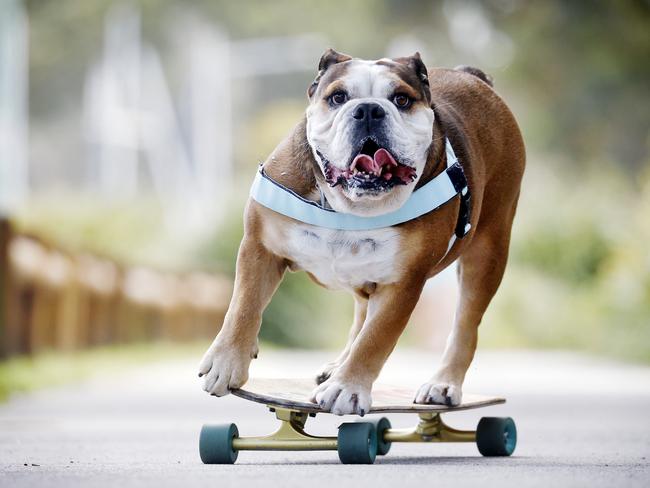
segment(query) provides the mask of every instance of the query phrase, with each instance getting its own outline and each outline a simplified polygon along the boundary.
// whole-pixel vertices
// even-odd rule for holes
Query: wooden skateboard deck
[[[242,388],[232,391],[232,394],[247,400],[275,407],[310,413],[326,413],[315,403],[309,402],[309,397],[316,384],[313,379],[287,379],[265,378],[251,378]],[[505,398],[468,394],[464,394],[462,404],[454,407],[443,405],[426,405],[412,403],[416,391],[412,389],[388,385],[375,384],[372,391],[373,403],[369,413],[442,413],[450,411],[467,410],[505,403]]]

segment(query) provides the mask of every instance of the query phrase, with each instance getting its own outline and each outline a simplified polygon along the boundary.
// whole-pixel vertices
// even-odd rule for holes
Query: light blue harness
[[[462,238],[470,230],[469,217],[469,195],[467,181],[449,140],[445,138],[447,166],[446,170],[412,193],[408,200],[397,210],[383,215],[367,217],[338,212],[319,203],[306,199],[270,178],[260,166],[250,191],[250,196],[258,203],[274,211],[302,222],[326,228],[344,230],[368,230],[389,227],[412,220],[439,208],[457,195],[461,195],[461,210],[455,233],[449,245],[450,249],[456,237]]]

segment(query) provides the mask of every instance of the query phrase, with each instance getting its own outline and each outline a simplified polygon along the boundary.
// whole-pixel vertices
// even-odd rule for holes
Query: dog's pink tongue
[[[375,173],[376,170],[380,168],[380,166],[377,166],[373,158],[365,154],[358,154],[354,159],[352,164],[352,168],[356,168],[360,171],[364,171],[367,173]]]
[[[374,161],[378,168],[382,168],[384,166],[397,166],[397,162],[390,152],[383,148],[380,148],[375,152],[374,157]]]

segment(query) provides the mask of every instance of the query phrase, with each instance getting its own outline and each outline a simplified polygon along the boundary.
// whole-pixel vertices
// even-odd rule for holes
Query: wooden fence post
[[[8,339],[7,335],[9,314],[9,271],[10,273],[9,258],[10,222],[5,218],[0,217],[0,359],[5,358],[8,353]]]

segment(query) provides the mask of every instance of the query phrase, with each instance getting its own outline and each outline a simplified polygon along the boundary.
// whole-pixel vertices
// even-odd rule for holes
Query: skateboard
[[[361,421],[341,423],[337,436],[317,436],[308,434],[305,430],[307,418],[326,413],[318,405],[307,400],[315,385],[314,379],[274,379],[252,378],[240,389],[233,390],[232,394],[246,400],[266,405],[281,423],[277,431],[267,436],[240,437],[236,424],[207,424],[202,427],[199,442],[199,451],[202,462],[206,464],[234,464],[241,450],[287,451],[337,450],[340,461],[345,464],[373,464],[377,455],[386,455],[394,442],[475,442],[482,456],[510,456],[515,449],[517,435],[515,423],[510,417],[482,417],[475,431],[456,430],[443,422],[441,415],[457,411],[480,408],[505,403],[504,398],[465,394],[461,405],[453,407],[444,405],[422,405],[413,403],[414,392],[409,389],[378,384],[373,387],[373,404],[368,414],[409,413],[418,414],[419,423],[413,428],[393,429],[388,418],[382,416],[364,417]]]

